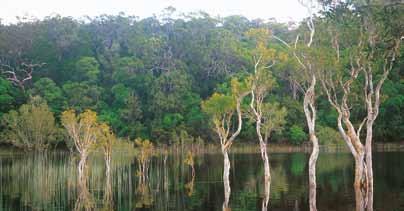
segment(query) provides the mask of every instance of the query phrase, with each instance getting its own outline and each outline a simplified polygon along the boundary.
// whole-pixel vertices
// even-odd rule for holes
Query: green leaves
[[[290,142],[293,144],[298,145],[300,144],[307,139],[307,135],[300,126],[294,125],[289,129],[289,134]]]
[[[88,81],[92,83],[95,83],[98,79],[100,73],[99,66],[99,65],[96,59],[92,57],[82,57],[76,64],[76,70],[74,73],[74,78],[75,78],[79,81]]]
[[[28,104],[23,105],[16,111],[13,110],[3,116],[1,123],[5,129],[2,134],[2,138],[9,141],[12,144],[17,147],[29,149],[42,150],[47,149],[49,145],[56,141],[58,130],[53,114],[50,110],[45,101],[38,97],[33,97]]]
[[[236,103],[234,98],[233,97],[217,93],[214,93],[210,98],[205,101],[202,102],[202,110],[206,113],[213,118],[220,118],[221,115],[224,114],[233,112],[236,106]]]

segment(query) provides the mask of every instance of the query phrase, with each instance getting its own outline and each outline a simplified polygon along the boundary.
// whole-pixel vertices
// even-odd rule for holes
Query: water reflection
[[[268,209],[269,202],[270,196],[270,184],[271,182],[269,178],[265,177],[264,178],[264,197],[262,201],[262,206],[261,210],[263,211],[267,211]]]
[[[229,201],[231,192],[229,176],[230,172],[230,162],[229,157],[227,151],[225,152],[223,152],[224,158],[224,165],[223,176],[224,194],[224,200],[223,205],[222,207],[223,211],[230,211],[231,209],[229,206]]]
[[[313,175],[309,174],[309,203],[310,211],[317,211],[316,198],[316,187],[317,187],[315,174]]]
[[[186,192],[188,196],[192,196],[192,195],[194,191],[195,172],[194,161],[194,156],[192,152],[193,151],[189,151],[187,155],[187,157],[184,161],[184,163],[190,166],[191,170],[191,180],[186,184],[185,185]]]
[[[260,154],[230,154],[233,171],[229,175],[227,184],[231,185],[231,200],[230,192],[226,193],[223,184],[223,154],[198,154],[193,156],[195,176],[193,179],[191,166],[183,165],[187,155],[168,155],[150,157],[148,176],[142,177],[137,175],[139,163],[135,157],[119,152],[113,156],[110,176],[106,175],[103,155],[91,155],[87,163],[88,173],[79,176],[77,165],[79,161],[67,153],[51,153],[49,154],[16,154],[0,155],[0,210],[74,210],[76,206],[83,210],[87,206],[97,210],[113,208],[113,210],[136,210],[137,203],[149,210],[218,210],[230,208],[234,210],[309,210],[309,191],[307,170],[308,154],[297,153],[291,154],[271,154],[270,160],[272,180],[266,188],[263,179],[264,171]],[[317,210],[356,210],[356,202],[361,200],[365,211],[373,203],[369,200],[370,192],[358,198],[353,187],[353,160],[351,154],[320,154],[317,164]],[[404,153],[375,153],[374,171],[375,170],[374,210],[400,210],[404,205],[404,199],[400,196],[404,195],[404,162],[400,161]],[[229,199],[226,203],[226,194]]]
[[[113,210],[113,198],[112,183],[111,172],[109,168],[110,167],[106,167],[105,174],[106,174],[104,191],[103,202],[103,209],[101,210]]]
[[[85,163],[81,162],[84,160],[80,160],[79,165],[78,177],[77,182],[77,186],[78,194],[76,202],[74,208],[75,211],[86,210],[93,210],[95,205],[95,203],[91,193],[90,192],[88,188],[88,167]]]
[[[136,208],[149,208],[152,206],[153,202],[153,197],[150,189],[149,176],[149,170],[150,162],[152,154],[152,147],[151,145],[149,146],[142,146],[140,153],[137,155],[138,165],[138,173],[137,171],[138,179],[138,184],[136,192],[137,199],[136,204]]]
[[[366,189],[368,188],[354,186],[355,192],[356,210],[359,211],[373,211],[373,190],[371,189]]]

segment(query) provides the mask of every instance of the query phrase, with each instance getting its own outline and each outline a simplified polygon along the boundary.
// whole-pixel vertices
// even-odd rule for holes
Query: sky
[[[295,0],[1,0],[2,2],[0,9],[0,17],[3,23],[12,23],[17,21],[16,16],[31,16],[41,19],[44,17],[57,14],[79,18],[87,15],[91,17],[103,14],[115,15],[122,11],[128,15],[134,15],[142,18],[149,17],[155,14],[158,16],[163,9],[171,6],[177,9],[177,11],[185,13],[203,11],[208,13],[213,16],[242,15],[250,19],[260,18],[266,20],[270,18],[276,18],[276,20],[284,22],[293,21],[298,21],[307,16],[307,10]]]

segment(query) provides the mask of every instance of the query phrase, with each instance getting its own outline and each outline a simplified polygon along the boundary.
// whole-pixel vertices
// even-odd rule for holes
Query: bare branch
[[[287,47],[290,48],[292,47],[286,42],[277,36],[276,35],[272,35],[272,37],[279,41]]]
[[[359,127],[356,133],[357,133],[357,136],[359,140],[360,138],[360,133],[364,124],[367,120],[369,118],[365,117],[359,126]]]
[[[5,64],[0,64],[0,70],[1,70],[3,74],[8,75],[7,80],[11,81],[13,84],[19,87],[24,91],[25,91],[25,87],[24,86],[25,82],[26,82],[32,79],[32,76],[33,72],[36,67],[42,67],[46,63],[34,64],[21,63],[21,68],[13,68],[12,66]]]

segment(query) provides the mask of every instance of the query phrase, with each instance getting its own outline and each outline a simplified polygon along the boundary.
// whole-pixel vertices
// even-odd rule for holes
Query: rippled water
[[[89,173],[84,186],[78,181],[77,158],[66,153],[33,154],[13,153],[2,153],[0,157],[0,210],[81,210],[85,209],[92,210],[221,210],[224,197],[222,178],[223,160],[221,154],[203,154],[194,156],[196,177],[192,178],[191,168],[184,163],[185,155],[178,154],[165,156],[157,156],[152,159],[146,182],[139,181],[137,161],[135,157],[123,154],[114,155],[110,183],[108,183],[102,157],[91,158],[88,164]],[[308,154],[298,153],[281,154],[275,153],[270,155],[272,177],[269,210],[308,210],[307,166]],[[350,154],[330,154],[320,153],[317,166],[317,210],[354,210],[355,202],[353,186],[353,161]],[[231,170],[230,177],[231,189],[230,204],[231,210],[260,210],[263,196],[263,167],[259,154],[231,154]],[[379,210],[404,210],[404,153],[400,152],[374,153],[375,190],[374,195],[374,209]]]

